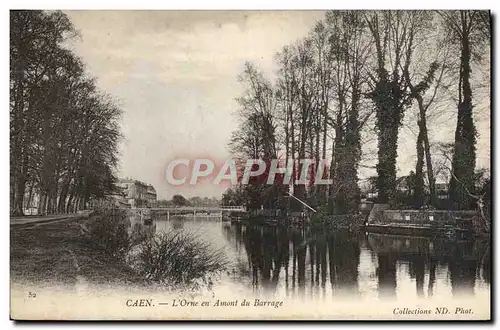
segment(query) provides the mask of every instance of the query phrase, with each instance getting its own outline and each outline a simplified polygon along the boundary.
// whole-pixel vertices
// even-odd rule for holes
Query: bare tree
[[[458,102],[457,125],[455,133],[455,138],[452,167],[453,173],[450,183],[450,192],[457,208],[468,208],[472,206],[470,195],[467,191],[474,191],[474,185],[473,181],[476,157],[476,130],[473,118],[473,90],[471,84],[471,64],[474,59],[481,60],[485,45],[489,44],[490,28],[490,22],[489,11],[477,11],[463,10],[461,11],[440,11],[439,13],[443,20],[444,25],[450,32],[449,42],[459,47],[459,60],[460,64],[458,90]]]
[[[437,202],[434,173],[432,163],[427,121],[427,114],[428,110],[434,102],[442,85],[442,81],[445,74],[449,72],[449,47],[442,47],[443,38],[432,36],[432,31],[436,29],[435,20],[435,14],[430,12],[416,14],[422,16],[423,20],[415,21],[412,24],[420,24],[414,26],[408,31],[409,35],[408,43],[405,44],[405,49],[407,60],[406,65],[403,69],[403,73],[409,88],[411,97],[415,99],[418,107],[418,115],[417,162],[415,176],[415,202],[417,207],[423,205],[424,193],[423,167],[425,154],[426,167],[429,187],[431,205],[436,206]],[[413,56],[415,52],[423,52],[428,53],[429,49],[433,49],[435,54],[438,54],[434,60],[427,64],[419,65],[415,66],[414,72],[410,73],[410,60]],[[422,42],[425,40],[430,40],[430,42]],[[429,66],[425,70],[425,65]]]
[[[375,45],[376,53],[374,69],[371,74],[372,80],[372,90],[370,96],[376,107],[376,125],[378,129],[378,162],[377,166],[378,182],[377,187],[379,201],[383,203],[395,202],[396,180],[396,167],[398,136],[399,130],[405,110],[411,105],[412,99],[409,94],[408,86],[401,68],[408,66],[411,59],[406,56],[405,47],[410,41],[412,35],[411,31],[418,25],[417,21],[422,20],[422,16],[410,11],[386,11],[365,13],[365,17]]]

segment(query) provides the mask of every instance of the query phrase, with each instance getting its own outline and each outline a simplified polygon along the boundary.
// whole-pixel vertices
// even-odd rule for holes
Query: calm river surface
[[[397,299],[429,298],[433,296],[444,298],[468,295],[490,295],[490,248],[488,242],[472,241],[457,242],[441,239],[386,235],[367,233],[353,234],[346,232],[312,232],[293,228],[285,229],[258,226],[250,227],[222,222],[218,219],[171,218],[170,220],[155,220],[156,232],[175,230],[186,230],[198,233],[200,238],[213,245],[215,249],[223,249],[229,261],[229,269],[214,282],[214,290],[226,290],[234,294],[246,293],[271,294],[289,297],[325,298],[346,295],[358,298]]]

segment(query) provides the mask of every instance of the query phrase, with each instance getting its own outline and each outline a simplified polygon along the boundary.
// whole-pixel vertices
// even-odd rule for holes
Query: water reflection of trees
[[[378,261],[377,278],[379,286],[379,297],[384,298],[396,296],[396,270],[397,262],[408,264],[410,278],[415,280],[415,290],[418,297],[424,297],[424,284],[427,273],[429,278],[427,288],[428,297],[434,295],[436,284],[436,270],[438,265],[445,266],[448,270],[449,282],[453,296],[474,294],[475,285],[477,278],[490,284],[490,269],[491,265],[489,244],[484,242],[471,240],[465,241],[457,241],[443,238],[413,237],[391,235],[369,234],[368,240],[370,248],[377,256]]]
[[[248,262],[248,274],[251,278],[254,289],[274,292],[279,285],[283,285],[287,293],[299,295],[325,293],[329,285],[334,295],[356,295],[360,291],[358,282],[361,249],[369,249],[375,257],[374,261],[377,265],[376,276],[379,298],[392,299],[396,297],[397,283],[397,271],[400,264],[408,265],[407,275],[415,282],[415,292],[418,297],[433,296],[436,291],[436,281],[440,278],[446,280],[451,287],[453,295],[468,294],[474,293],[474,288],[477,277],[490,284],[491,262],[488,243],[476,241],[456,241],[444,239],[385,235],[377,234],[357,235],[346,232],[331,232],[304,230],[296,228],[287,228],[252,226],[227,226],[224,231],[227,239],[240,251],[242,243]],[[447,269],[448,274],[445,279],[441,273],[437,274],[438,269]]]
[[[337,232],[328,234],[330,265],[330,275],[332,286],[335,292],[352,295],[358,293],[358,268],[360,252],[360,244],[359,237],[346,233]]]
[[[287,268],[289,255],[289,248],[287,232],[274,227],[252,227],[246,229],[243,235],[243,240],[246,250],[252,275],[252,282],[255,288],[261,286],[268,290],[274,290],[278,283],[282,266]]]
[[[280,279],[284,284],[287,291],[297,292],[301,296],[305,295],[307,285],[316,291],[320,289],[324,292],[328,278],[334,292],[353,293],[358,292],[358,285],[359,243],[357,238],[345,233],[330,233],[307,231],[294,228],[260,227],[246,227],[243,233],[243,239],[252,275],[252,282],[255,289],[276,290]]]

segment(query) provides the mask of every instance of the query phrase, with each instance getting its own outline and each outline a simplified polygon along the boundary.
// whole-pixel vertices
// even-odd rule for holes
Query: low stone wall
[[[461,211],[427,210],[383,210],[380,218],[379,216],[376,222],[383,223],[393,223],[425,225],[449,225],[453,226],[457,225],[457,219],[470,219],[477,215],[477,211]]]
[[[324,219],[324,224],[329,227],[336,228],[343,228],[353,230],[359,230],[364,224],[366,216],[359,214],[354,215],[348,214],[344,215],[337,215],[328,217]]]
[[[371,209],[369,214],[367,218],[367,222],[369,223],[373,223],[380,222],[384,211],[390,208],[388,204],[374,204]]]

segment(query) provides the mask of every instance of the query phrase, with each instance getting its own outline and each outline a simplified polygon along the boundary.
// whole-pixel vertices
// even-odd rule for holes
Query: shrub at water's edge
[[[126,211],[117,209],[113,210],[100,210],[95,212],[87,224],[89,236],[98,247],[103,249],[106,253],[119,258],[124,258],[131,248],[131,241],[128,229],[130,223],[127,216]]]
[[[153,238],[145,240],[138,248],[138,252],[133,259],[134,267],[143,277],[153,281],[169,285],[191,285],[198,281],[210,281],[209,276],[213,274],[217,274],[224,270],[227,262],[222,250],[215,250],[210,244],[206,243],[195,234],[187,231],[171,231],[165,233],[157,234]]]

